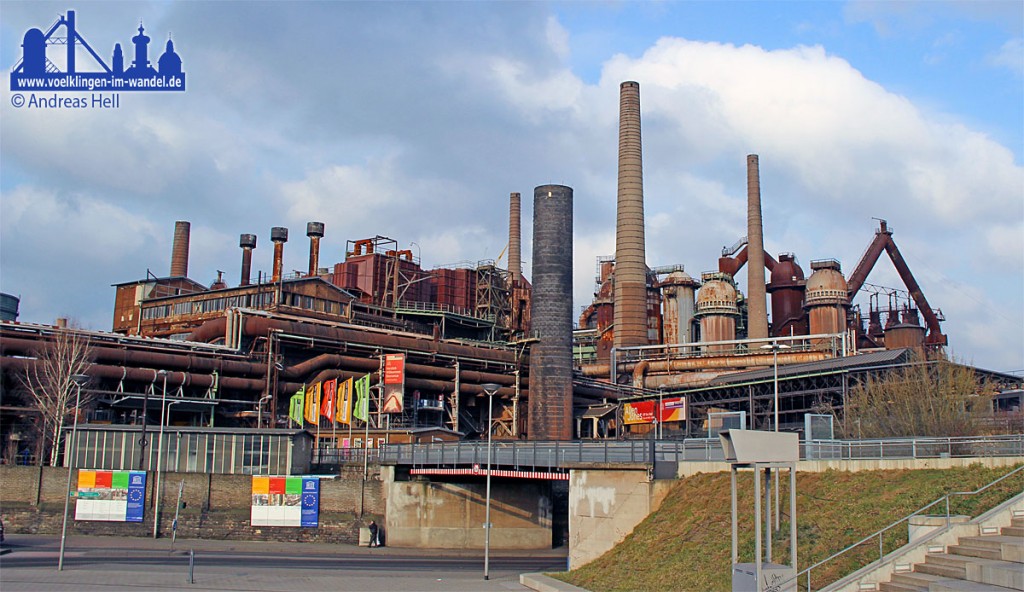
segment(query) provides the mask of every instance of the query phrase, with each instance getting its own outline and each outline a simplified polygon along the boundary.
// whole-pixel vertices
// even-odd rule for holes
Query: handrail
[[[950,492],[910,514],[883,528],[821,561],[799,572],[792,578],[782,583],[783,589],[787,583],[799,580],[800,576],[806,574],[807,592],[811,592],[811,571],[820,566],[877,537],[879,542],[879,559],[864,566],[865,567],[884,562],[883,535],[891,529],[941,502],[945,501],[946,517],[946,529],[950,528],[950,519],[949,498],[953,495],[973,495],[981,492],[1024,469],[1024,464],[972,492]]]

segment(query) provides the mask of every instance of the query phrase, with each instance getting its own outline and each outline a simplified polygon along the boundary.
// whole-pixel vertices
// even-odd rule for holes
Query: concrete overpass
[[[695,474],[729,470],[717,439],[673,441],[529,442],[496,442],[492,443],[491,544],[492,549],[541,549],[556,544],[568,544],[570,569],[594,560],[626,537],[645,517],[658,508],[677,479]],[[487,442],[461,442],[386,446],[380,453],[386,498],[386,525],[390,545],[402,547],[449,548],[483,548]],[[801,443],[800,471],[946,468],[980,462],[995,466],[1019,463],[1024,457],[1024,435],[977,438],[921,438],[874,440],[833,440]]]

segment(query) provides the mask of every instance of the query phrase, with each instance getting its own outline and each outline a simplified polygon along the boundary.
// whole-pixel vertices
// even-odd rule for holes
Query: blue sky
[[[141,18],[153,40],[151,60],[171,33],[189,81],[186,94],[123,96],[119,110],[31,110],[14,108],[6,76],[0,93],[0,290],[22,296],[22,321],[46,323],[67,315],[94,329],[110,329],[114,283],[167,273],[174,220],[192,221],[191,277],[208,285],[222,269],[229,284],[237,281],[239,233],[258,234],[253,270],[270,268],[269,227],[287,225],[286,269],[305,269],[305,222],[325,222],[321,263],[342,261],[346,242],[379,234],[419,247],[425,267],[496,258],[507,242],[507,194],[523,193],[524,266],[529,277],[532,188],[554,181],[575,188],[574,303],[579,310],[591,300],[595,257],[614,252],[618,84],[633,79],[641,85],[648,264],[684,264],[692,275],[715,268],[719,250],[745,234],[745,156],[760,155],[766,248],[772,253],[794,252],[806,269],[811,259],[838,258],[850,273],[884,217],[932,306],[942,309],[954,357],[1004,372],[1024,369],[1024,5],[1020,2],[513,2],[468,3],[0,2],[0,62],[13,67],[26,29],[47,26],[67,9],[77,9],[79,30],[105,59],[116,41],[127,47]],[[867,281],[897,288],[903,285],[884,259]]]

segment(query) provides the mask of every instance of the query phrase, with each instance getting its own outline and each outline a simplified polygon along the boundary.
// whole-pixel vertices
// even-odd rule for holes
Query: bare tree
[[[943,360],[937,362],[912,364],[876,378],[871,378],[851,390],[848,396],[840,428],[846,437],[937,436],[946,437],[977,435],[984,430],[983,418],[990,409],[992,390],[970,367]]]
[[[77,386],[71,377],[87,373],[92,353],[88,337],[78,330],[61,328],[55,331],[53,338],[38,349],[35,361],[26,368],[22,381],[23,385],[30,395],[32,404],[39,412],[41,417],[39,438],[41,438],[40,463],[49,450],[49,464],[56,467],[59,456],[61,437],[66,420],[72,413],[76,413],[92,398],[83,391],[78,410],[74,407]]]

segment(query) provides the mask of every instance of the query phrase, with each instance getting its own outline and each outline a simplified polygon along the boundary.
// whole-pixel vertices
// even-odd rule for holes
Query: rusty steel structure
[[[892,238],[892,231],[885,220],[879,220],[879,226],[872,241],[847,281],[848,298],[850,302],[861,289],[883,250],[886,252],[904,283],[923,317],[928,331],[924,339],[924,344],[933,350],[948,345],[948,338],[940,330],[941,311],[932,309],[906,262]],[[908,316],[906,321],[912,321],[914,317]],[[886,339],[886,347],[890,345]]]

